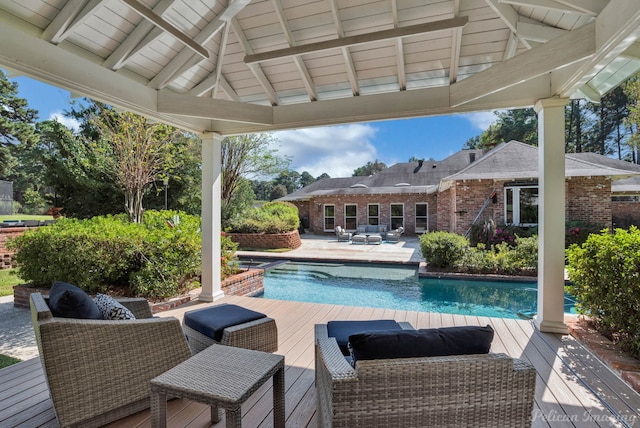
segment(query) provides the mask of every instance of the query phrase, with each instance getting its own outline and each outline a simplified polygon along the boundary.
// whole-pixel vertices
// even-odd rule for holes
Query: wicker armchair
[[[358,361],[355,370],[347,361],[341,352],[335,339],[326,335],[326,325],[316,325],[316,384],[318,396],[319,427],[345,427],[389,428],[398,427],[521,427],[530,426],[534,400],[536,371],[529,363],[500,354],[493,354]]]
[[[119,299],[121,303],[131,310],[137,319],[124,321],[106,320],[87,320],[53,317],[45,299],[40,293],[33,293],[30,298],[32,318],[41,361],[59,424],[64,427],[69,426],[93,427],[102,425],[150,407],[150,380],[185,360],[191,356],[178,319],[172,318],[152,318],[151,310],[145,299]]]

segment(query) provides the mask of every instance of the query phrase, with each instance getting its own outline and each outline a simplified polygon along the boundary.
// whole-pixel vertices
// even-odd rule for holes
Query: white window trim
[[[394,205],[398,205],[402,206],[402,225],[401,225],[404,229],[405,225],[405,204],[402,202],[399,202],[395,203],[390,203],[389,208],[389,230],[395,229],[393,227],[393,220],[394,218],[398,218],[397,216],[393,216],[392,211],[392,206]]]
[[[367,204],[367,225],[371,225],[370,220],[372,218],[377,218],[378,222],[377,226],[378,225],[380,225],[380,204],[378,203],[374,203],[370,204]],[[377,211],[377,216],[375,217],[371,217],[369,207],[371,206],[377,206],[378,210]]]
[[[539,190],[539,185],[525,185],[523,186],[506,186],[504,189],[504,214],[505,224],[516,226],[521,226],[526,227],[537,226],[539,223],[520,223],[520,189],[527,188],[534,188]],[[514,190],[512,191],[513,199],[512,203],[513,209],[513,223],[507,223],[507,193],[509,189]],[[515,189],[519,189],[516,192]]]
[[[357,230],[358,222],[358,205],[353,203],[345,203],[344,206],[344,217],[343,215],[344,222],[343,227],[347,230],[349,231],[353,231]],[[347,218],[355,218],[356,225],[356,229],[347,229],[346,222]],[[354,206],[355,208],[356,214],[355,212],[355,217],[351,217],[351,216],[347,217],[347,206]]]
[[[335,208],[335,204],[324,204],[323,207],[323,230],[326,232],[332,232],[335,230],[336,222],[336,218],[335,214],[336,212]],[[327,222],[325,221],[329,218],[333,218],[334,226],[334,228],[330,229],[325,228]],[[332,206],[334,210],[334,214],[333,217],[327,217],[326,212],[326,207],[330,207],[328,206]]]
[[[429,230],[429,206],[427,202],[416,202],[414,208],[414,221],[415,233],[421,233],[428,232]],[[426,213],[425,217],[424,215],[426,227],[424,228],[419,228],[417,225],[417,221],[418,217],[416,213],[417,213],[417,205],[425,205],[426,207]],[[419,216],[421,218],[424,216]]]

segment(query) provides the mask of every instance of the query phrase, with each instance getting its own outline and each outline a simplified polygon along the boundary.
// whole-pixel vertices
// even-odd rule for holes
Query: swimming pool
[[[270,299],[369,307],[507,318],[531,318],[537,311],[537,282],[512,282],[418,278],[416,266],[340,263],[286,262],[265,270],[264,294],[258,297]],[[565,312],[575,313],[571,296],[565,294]]]

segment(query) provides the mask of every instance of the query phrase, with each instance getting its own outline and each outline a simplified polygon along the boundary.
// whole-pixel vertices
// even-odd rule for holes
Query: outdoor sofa
[[[357,229],[356,233],[360,235],[365,235],[378,234],[384,239],[386,238],[387,230],[387,225],[359,225]]]
[[[339,428],[450,427],[530,427],[534,401],[536,372],[529,363],[503,354],[484,353],[480,354],[425,357],[373,359],[358,360],[353,367],[334,337],[328,337],[327,324],[317,324],[315,331],[316,384],[318,399],[319,426]]]
[[[153,318],[148,302],[144,299],[136,298],[118,299],[137,319],[125,320],[109,320],[54,317],[42,293],[34,293],[29,297],[34,330],[44,373],[60,426],[98,427],[150,407],[150,380],[188,359],[191,355],[178,318]]]

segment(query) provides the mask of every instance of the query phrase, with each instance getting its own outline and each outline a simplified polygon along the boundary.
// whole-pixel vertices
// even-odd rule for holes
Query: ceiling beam
[[[269,106],[263,106],[246,103],[201,97],[193,97],[166,91],[160,91],[157,98],[158,100],[157,106],[159,112],[175,115],[191,117],[196,117],[219,120],[262,125],[271,125],[273,122],[273,108]]]
[[[262,87],[271,105],[276,105],[280,104],[280,100],[273,87],[266,76],[260,64],[249,64],[248,66]],[[246,56],[254,53],[241,27],[236,18],[232,18],[231,22],[236,38],[242,47]]]
[[[137,82],[103,67],[97,62],[84,58],[41,39],[32,33],[15,27],[16,21],[14,16],[0,12],[0,40],[11,40],[11,43],[5,43],[0,50],[0,64],[16,72],[69,91],[74,94],[79,94],[124,110],[130,111],[192,132],[201,132],[211,127],[211,121],[193,118],[180,117],[157,112],[157,92],[143,84]]]
[[[442,115],[507,108],[516,108],[531,107],[539,98],[548,98],[550,94],[549,76],[545,75],[511,87],[483,98],[458,107],[451,107],[448,102],[449,90],[447,86],[412,90],[331,100],[322,100],[307,104],[304,110],[295,105],[273,106],[273,124],[268,126],[228,121],[213,120],[211,131],[225,135],[233,135],[246,133],[267,132],[278,130],[361,122],[369,122],[382,120]]]
[[[92,12],[101,4],[100,0],[70,0],[56,16],[46,28],[42,35],[42,39],[47,40],[55,44],[62,42],[71,32],[81,24],[85,22],[88,17],[90,17]]]
[[[636,0],[622,0],[609,3],[595,20],[596,31],[595,44],[596,53],[557,88],[558,94],[562,97],[571,97],[574,92],[583,86],[602,69],[633,44],[640,38],[640,2]]]
[[[545,43],[552,39],[553,39],[567,33],[567,30],[564,30],[542,24],[518,21],[517,26],[518,36],[527,40],[541,43]]]
[[[509,37],[507,41],[507,44],[504,51],[502,61],[505,61],[515,56],[516,53],[519,40],[518,36],[514,33],[512,32]]]
[[[344,60],[344,63],[346,68],[347,78],[351,87],[352,95],[354,96],[358,96],[360,92],[358,78],[357,80],[357,75],[349,47],[344,47],[341,49]],[[338,38],[344,38],[344,31],[338,9],[336,0],[329,0]],[[393,4],[396,0],[392,0]]]
[[[553,71],[594,54],[595,50],[595,23],[590,23],[508,60],[495,65],[484,71],[451,85],[451,102],[453,106],[460,105],[499,91],[527,80]]]
[[[501,3],[497,0],[485,0],[486,3],[511,31],[512,33],[516,35],[522,44],[528,49],[532,48],[531,44],[526,40],[519,37],[517,31],[517,24],[519,20],[519,15],[517,11],[510,5]]]
[[[182,49],[149,83],[152,88],[159,89],[163,88],[181,75],[207,58],[201,58],[186,49]],[[210,22],[194,37],[193,41],[200,45],[204,45],[223,29],[234,16],[242,10],[251,0],[237,0],[232,3],[215,19]],[[221,44],[222,56],[218,54],[218,65],[221,62],[224,54],[224,44]]]
[[[585,13],[582,8],[578,9],[570,4],[563,3],[559,1],[551,0],[498,0],[501,2],[499,3],[521,6],[537,8],[564,13],[576,13],[583,14]]]
[[[293,58],[295,64],[300,74],[302,82],[306,89],[310,101],[317,101],[317,92],[314,83],[302,58],[298,56]],[[276,13],[285,37],[290,47],[296,46],[296,42],[294,38],[284,14],[284,12],[280,0],[272,0],[272,4]]]
[[[267,52],[245,56],[244,62],[249,64],[306,54],[320,52],[327,50],[345,47],[355,46],[378,41],[389,40],[394,40],[399,38],[425,34],[438,31],[449,30],[460,27],[464,27],[468,21],[468,16],[460,17],[410,26],[381,31],[373,33],[363,34],[334,39]]]
[[[557,2],[571,7],[584,13],[589,15],[596,16],[600,14],[610,0],[554,0]]]
[[[459,64],[460,54],[462,39],[462,28],[458,28],[453,30],[452,31],[452,38],[451,55],[449,71],[449,83],[452,84],[457,81],[457,76]]]
[[[154,30],[158,38],[163,33],[153,23],[143,18],[136,27],[127,37],[111,54],[104,62],[104,66],[113,70],[117,70],[123,66],[133,55],[146,45],[141,45],[141,42]],[[152,10],[156,15],[161,16],[173,5],[175,0],[161,0]]]
[[[145,18],[164,31],[170,34],[194,52],[203,57],[208,59],[209,55],[207,50],[199,44],[193,41],[190,37],[174,26],[140,2],[136,0],[121,0],[132,9]]]

